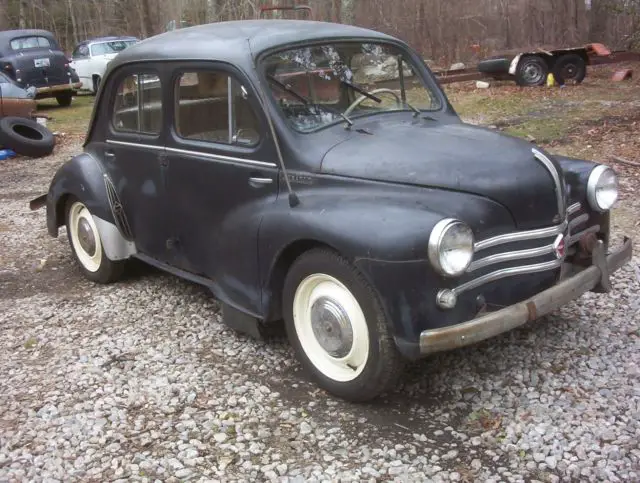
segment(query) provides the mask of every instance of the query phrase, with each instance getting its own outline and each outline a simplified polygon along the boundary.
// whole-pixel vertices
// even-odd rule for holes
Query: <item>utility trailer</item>
[[[540,48],[532,51],[508,53],[494,56],[482,61],[476,66],[472,68],[453,70],[440,70],[434,72],[442,84],[474,80],[490,79],[499,80],[514,80],[519,86],[539,86],[544,84],[549,73],[553,74],[556,79],[566,83],[580,84],[586,76],[588,66],[608,64],[630,61],[640,61],[640,53],[624,51],[611,52],[605,45],[597,43],[592,43],[581,47],[553,49]]]

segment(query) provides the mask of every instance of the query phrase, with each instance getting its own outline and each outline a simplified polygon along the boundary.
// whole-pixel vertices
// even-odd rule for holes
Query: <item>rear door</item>
[[[125,214],[138,250],[154,259],[165,260],[167,241],[170,237],[171,229],[166,219],[164,161],[164,141],[165,137],[163,105],[163,85],[161,81],[161,71],[149,64],[129,66],[120,70],[110,83],[109,98],[109,116],[107,120],[106,139],[101,156]]]
[[[18,73],[15,80],[26,86],[44,87],[69,83],[70,79],[68,73],[68,60],[52,38],[39,35],[29,35],[12,38],[10,42],[10,46],[14,67]]]

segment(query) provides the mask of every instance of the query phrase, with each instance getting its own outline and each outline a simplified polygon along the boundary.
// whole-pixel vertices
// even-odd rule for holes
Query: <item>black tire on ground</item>
[[[9,116],[0,119],[0,145],[13,150],[18,154],[31,157],[40,157],[45,156],[51,153],[55,145],[55,139],[52,133],[45,127],[30,119]]]
[[[56,99],[59,105],[63,107],[67,107],[71,105],[73,97],[73,92],[69,91],[70,92],[66,92],[56,95]]]
[[[395,385],[403,369],[403,360],[397,349],[386,317],[376,294],[357,268],[332,250],[318,248],[304,253],[293,263],[285,279],[283,294],[283,312],[287,334],[298,359],[320,387],[334,395],[353,402],[361,402],[371,400]],[[337,290],[335,298],[320,296],[322,289],[306,290],[316,277],[324,281],[317,287],[333,287]],[[346,320],[353,332],[343,331],[342,325],[332,325],[330,314],[347,314],[346,319],[338,317],[332,321]],[[331,353],[323,336],[334,337],[333,342],[340,341],[336,352]],[[351,355],[364,352],[362,362],[357,366]],[[342,311],[326,306],[326,300],[334,301]],[[345,303],[344,300],[355,300],[356,304]],[[315,308],[320,308],[320,312],[314,313]],[[313,352],[314,346],[320,350]],[[294,309],[297,316],[294,320]]]
[[[504,74],[508,73],[510,65],[512,59],[506,57],[500,56],[498,57],[490,58],[483,60],[478,64],[477,68],[479,72],[490,74]]]
[[[566,83],[570,82],[573,83],[578,84],[582,82],[586,76],[587,68],[585,60],[579,54],[564,54],[556,62],[554,66],[553,71],[555,77],[561,79]]]
[[[101,80],[100,76],[96,76],[93,76],[93,90],[92,94],[95,96],[97,94],[100,84]]]
[[[112,261],[107,258],[96,226],[86,205],[77,199],[71,196],[66,200],[65,211],[65,222],[68,240],[74,257],[84,277],[96,283],[105,284],[114,282],[122,278],[125,269],[126,261]],[[84,247],[93,245],[93,250]]]
[[[546,61],[541,57],[537,55],[527,55],[520,59],[516,72],[516,83],[521,86],[539,86],[545,84],[549,71],[549,67]]]

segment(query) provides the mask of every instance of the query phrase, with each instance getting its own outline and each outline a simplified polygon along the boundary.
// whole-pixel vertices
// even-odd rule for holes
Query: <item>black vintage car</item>
[[[80,88],[81,84],[77,75],[70,66],[69,62],[52,33],[44,30],[27,29],[19,30],[0,31],[0,70],[24,88],[35,87],[37,99],[54,97],[61,106],[69,106],[76,91]]]
[[[551,155],[528,142],[462,123],[419,55],[396,38],[356,27],[308,21],[260,20],[205,25],[166,33],[131,46],[110,63],[94,109],[83,151],[63,165],[54,177],[48,193],[32,202],[33,208],[46,204],[48,231],[54,238],[63,224],[80,269],[91,281],[110,283],[121,277],[128,258],[135,258],[209,287],[221,303],[225,323],[258,336],[263,327],[283,319],[296,355],[323,388],[343,398],[367,401],[397,382],[404,361],[482,341],[537,318],[591,290],[609,291],[609,275],[631,259],[631,240],[610,251],[609,210],[618,198],[616,174],[603,164]]]

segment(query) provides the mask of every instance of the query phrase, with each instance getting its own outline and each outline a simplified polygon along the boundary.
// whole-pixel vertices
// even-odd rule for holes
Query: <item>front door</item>
[[[112,89],[110,95],[111,117],[101,158],[105,163],[107,170],[123,208],[138,251],[154,258],[162,260],[166,255],[166,241],[170,236],[171,229],[167,225],[165,216],[166,208],[164,196],[165,192],[164,188],[166,163],[164,143],[162,99],[163,89],[158,72],[149,66],[141,67],[131,66],[120,72],[117,78],[111,83]]]
[[[266,124],[258,102],[241,75],[228,67],[211,63],[194,63],[182,66],[173,73],[173,125],[169,128],[167,145],[168,169],[167,192],[176,228],[176,240],[174,262],[179,267],[211,279],[221,287],[227,297],[249,307],[259,308],[260,301],[254,298],[258,284],[257,259],[258,255],[257,240],[263,207],[275,201],[278,191],[278,170],[271,141],[264,136]]]

